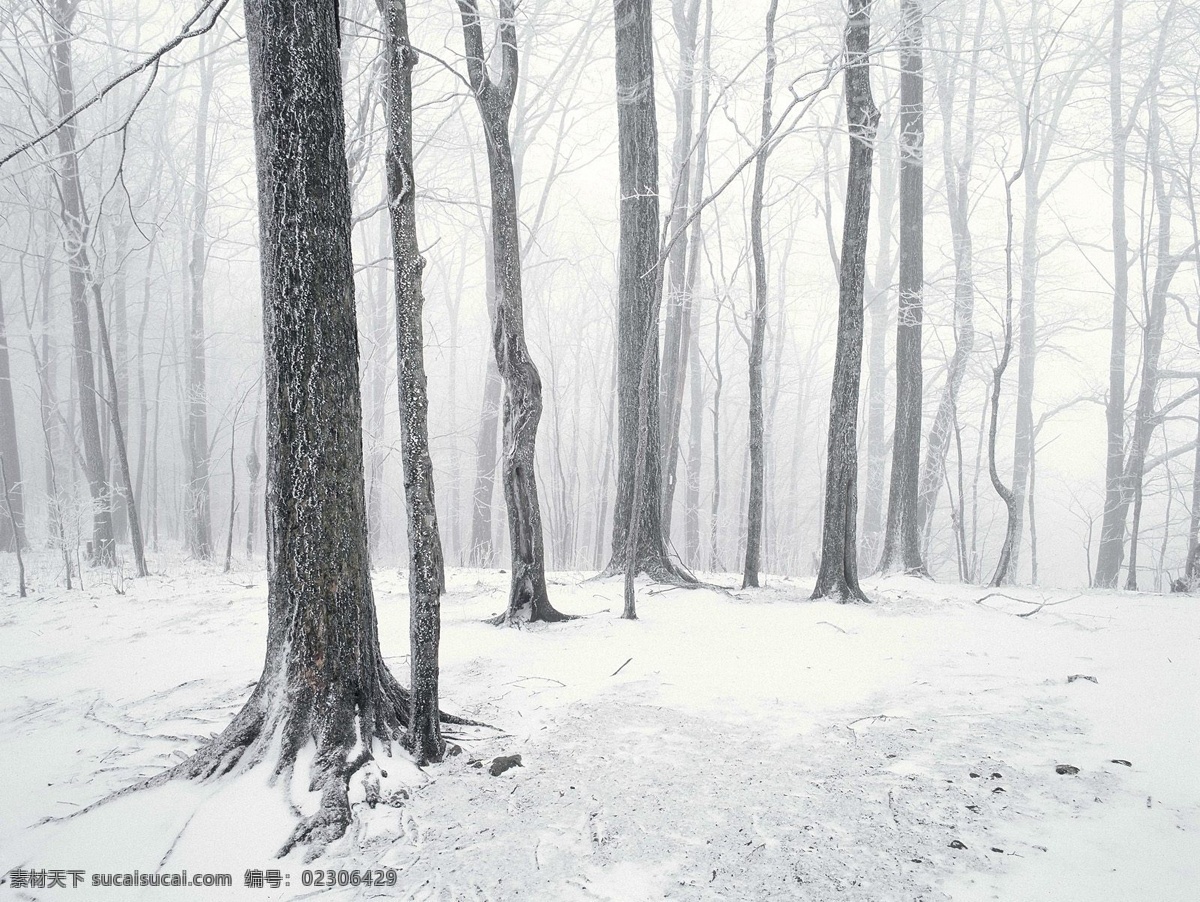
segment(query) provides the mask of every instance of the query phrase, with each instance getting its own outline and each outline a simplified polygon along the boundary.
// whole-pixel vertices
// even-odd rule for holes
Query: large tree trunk
[[[863,338],[863,301],[870,206],[873,150],[879,117],[870,86],[869,59],[872,0],[850,0],[845,35],[845,105],[850,141],[850,154],[840,266],[839,313],[829,428],[821,561],[813,594],[813,598],[832,597],[842,601],[867,600],[858,583],[856,536],[857,502],[857,426]]]
[[[189,258],[189,322],[187,332],[187,406],[185,417],[185,443],[188,467],[185,534],[188,553],[198,560],[210,560],[213,555],[209,477],[210,473],[205,348],[205,280],[207,256],[206,218],[208,202],[208,111],[213,81],[213,57],[209,56],[200,61],[200,89],[196,122]]]
[[[4,462],[4,480],[0,487],[6,498],[6,514],[0,518],[0,551],[18,551],[27,544],[25,533],[24,504],[24,487],[22,482],[10,369],[6,322],[2,293],[0,293],[0,457]]]
[[[662,509],[662,530],[666,541],[670,540],[680,441],[682,395],[688,361],[685,334],[691,301],[687,274],[688,249],[686,240],[677,240],[671,249],[667,262],[667,281],[661,381],[658,387],[663,469]],[[673,148],[673,172],[670,223],[672,233],[682,229],[687,221],[690,201],[696,63],[695,56],[700,0],[672,0],[674,28],[679,42],[680,66],[675,88],[676,131]]]
[[[285,787],[301,749],[315,747],[306,788],[321,795],[320,809],[300,822],[283,852],[304,841],[319,847],[343,834],[351,817],[346,781],[371,758],[375,741],[388,746],[400,738],[409,719],[409,697],[383,664],[371,588],[364,486],[357,332],[351,241],[351,213],[338,56],[337,3],[314,2],[300,9],[287,0],[247,0],[245,7],[255,121],[267,396],[268,635],[265,668],[250,699],[224,733],[156,782],[175,776],[206,777],[265,761]]]
[[[411,699],[406,745],[421,764],[442,759],[445,750],[438,713],[438,658],[440,631],[440,597],[445,591],[442,551],[434,494],[433,468],[429,451],[427,386],[424,362],[421,279],[424,262],[420,254],[416,228],[416,191],[412,144],[413,116],[411,73],[418,56],[410,44],[405,0],[378,0],[385,30],[388,140],[386,170],[395,276],[401,453],[406,500],[409,561]]]
[[[97,390],[87,294],[94,275],[87,247],[89,226],[83,198],[77,151],[77,121],[72,119],[57,130],[60,166],[57,176],[61,206],[64,244],[69,264],[75,371],[78,386],[77,399],[83,442],[83,462],[93,507],[92,556],[97,565],[112,566],[116,561],[112,514],[112,503],[103,456],[97,404]],[[53,31],[50,52],[60,115],[66,117],[76,106],[72,64],[72,26],[79,0],[55,0],[52,9]]]
[[[518,62],[513,0],[501,0],[499,35],[502,66],[498,82],[488,76],[477,0],[459,0],[470,82],[483,123],[488,151],[492,214],[491,219],[498,292],[493,328],[493,339],[498,369],[504,383],[502,480],[507,507],[512,564],[509,603],[497,622],[554,621],[566,618],[550,604],[545,577],[545,560],[540,508],[534,470],[536,434],[542,411],[542,388],[539,373],[530,356],[524,334],[521,263],[516,188],[508,123],[518,80]]]
[[[606,573],[614,574],[626,571],[627,539],[634,516],[640,518],[634,555],[636,570],[657,579],[679,582],[689,580],[668,557],[662,527],[662,474],[659,405],[651,402],[646,418],[645,477],[640,506],[635,507],[635,484],[638,465],[640,384],[644,357],[651,392],[659,385],[658,334],[658,300],[661,290],[662,268],[659,258],[658,137],[654,95],[654,73],[651,0],[614,0],[620,189],[620,220],[617,341],[618,347],[618,448],[617,491],[613,521],[612,554]]]
[[[760,146],[756,156],[751,199],[750,223],[752,255],[754,267],[754,293],[748,361],[750,398],[748,443],[750,469],[746,543],[743,574],[743,588],[759,586],[759,575],[763,527],[765,435],[763,400],[763,357],[767,316],[768,288],[767,265],[763,233],[763,211],[766,168],[770,151],[770,138],[772,127],[772,98],[776,59],[774,31],[778,0],[771,0],[766,19],[766,62],[761,113]]]
[[[926,573],[921,551],[921,527],[918,508],[923,392],[922,353],[923,285],[923,221],[924,106],[922,56],[923,13],[920,0],[902,0],[902,18],[900,94],[900,158],[899,299],[896,351],[896,408],[887,521],[880,571]]]

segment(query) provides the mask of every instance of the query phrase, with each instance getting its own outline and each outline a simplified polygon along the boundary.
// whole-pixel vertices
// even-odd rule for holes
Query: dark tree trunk
[[[659,385],[658,312],[662,273],[659,257],[658,136],[655,106],[651,0],[614,0],[620,189],[620,220],[617,341],[618,345],[618,446],[617,491],[613,522],[612,556],[606,574],[625,572],[631,521],[638,516],[637,542],[633,549],[635,569],[655,579],[677,582],[689,580],[668,557],[662,526],[662,473],[659,404],[650,403],[646,418],[644,482],[639,505],[635,506],[635,483],[638,466],[639,424],[643,359],[648,372],[646,381],[652,392]]]
[[[765,468],[764,463],[765,428],[763,402],[763,356],[766,328],[768,293],[767,265],[763,234],[763,211],[766,168],[771,147],[769,139],[772,131],[772,98],[776,61],[774,31],[778,0],[771,0],[766,17],[766,63],[761,112],[760,147],[756,156],[751,199],[750,223],[752,255],[754,266],[754,292],[748,366],[750,397],[749,420],[749,455],[750,471],[746,545],[743,572],[743,588],[759,586],[759,577],[763,520]]]
[[[440,597],[446,590],[428,435],[428,397],[424,364],[422,271],[425,263],[420,254],[416,226],[416,190],[412,144],[413,116],[411,74],[418,57],[410,44],[405,0],[378,0],[385,32],[386,86],[388,137],[386,171],[392,236],[397,314],[397,351],[401,432],[401,454],[406,498],[409,563],[411,695],[406,746],[420,764],[442,760],[446,745],[441,736],[438,708],[438,657],[440,633]]]
[[[879,116],[870,87],[869,59],[872,0],[850,0],[845,35],[845,104],[850,141],[850,154],[842,247],[840,259],[839,315],[829,429],[821,559],[813,598],[832,597],[842,601],[867,600],[858,583],[856,536],[857,496],[857,424],[863,341],[863,300],[870,205],[873,151]]]
[[[187,405],[185,416],[185,442],[188,469],[185,532],[187,552],[198,560],[210,560],[213,555],[211,515],[209,443],[207,409],[208,405],[205,352],[205,284],[207,249],[206,223],[208,200],[208,111],[213,81],[213,58],[209,56],[200,62],[200,91],[197,112],[193,167],[193,192],[189,257],[189,322],[187,332]]]
[[[923,221],[924,103],[922,52],[923,14],[920,0],[902,0],[901,74],[900,81],[899,300],[896,349],[896,407],[890,489],[882,559],[879,566],[882,572],[926,573],[921,551],[921,527],[918,508],[923,396],[922,350],[923,288]]]
[[[320,847],[343,834],[351,817],[346,781],[370,759],[376,741],[387,747],[401,738],[409,717],[409,697],[383,664],[370,581],[364,485],[357,333],[351,241],[351,214],[338,51],[337,3],[319,2],[298,7],[287,0],[249,0],[245,5],[256,141],[267,404],[268,637],[265,667],[251,698],[222,735],[156,782],[176,776],[207,777],[264,761],[285,786],[302,748],[316,746],[307,789],[321,794],[321,809],[301,821],[282,851],[304,842]]]
[[[0,457],[4,462],[4,478],[0,488],[5,493],[6,507],[5,517],[0,517],[0,551],[18,551],[27,544],[25,533],[24,506],[24,487],[22,482],[10,370],[8,341],[2,293],[0,293]]]
[[[72,119],[57,130],[60,161],[57,177],[61,202],[63,238],[69,266],[75,372],[78,385],[77,399],[83,442],[83,463],[93,506],[92,556],[95,563],[105,566],[115,565],[115,543],[112,520],[112,502],[102,450],[88,300],[87,294],[94,277],[87,246],[90,229],[84,204],[77,152],[77,121]],[[55,0],[52,8],[53,30],[50,52],[60,115],[67,116],[76,106],[72,64],[72,26],[79,0]]]
[[[497,622],[556,621],[566,618],[550,604],[545,577],[545,560],[540,508],[534,470],[536,434],[542,411],[542,388],[539,373],[528,352],[524,332],[522,282],[516,188],[508,123],[519,76],[513,0],[501,0],[499,37],[502,66],[498,82],[488,75],[477,0],[459,0],[465,43],[469,79],[483,123],[488,151],[492,209],[491,221],[498,294],[493,326],[493,340],[498,369],[504,384],[502,481],[507,505],[511,556],[511,584],[507,608]]]

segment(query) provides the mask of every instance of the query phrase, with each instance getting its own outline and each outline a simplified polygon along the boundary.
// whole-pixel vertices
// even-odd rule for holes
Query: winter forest
[[[1200,884],[1200,713],[1200,107],[1200,8],[1183,0],[316,0],[4,0],[0,29],[0,729],[0,896],[40,900],[72,886],[98,898],[562,899],[1187,900]]]

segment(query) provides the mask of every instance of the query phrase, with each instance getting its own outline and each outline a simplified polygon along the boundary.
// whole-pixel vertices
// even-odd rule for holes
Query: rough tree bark
[[[343,834],[351,818],[347,782],[363,765],[400,738],[409,719],[409,696],[383,663],[369,573],[349,188],[338,52],[337,3],[326,0],[298,7],[287,0],[247,0],[245,7],[256,140],[267,403],[268,637],[264,670],[249,700],[226,730],[187,761],[149,782],[153,785],[177,777],[206,778],[263,763],[285,787],[302,749],[315,747],[307,789],[320,793],[320,810],[300,821],[282,853],[302,842],[318,849]]]
[[[83,464],[93,506],[92,556],[94,562],[103,566],[115,565],[115,542],[112,518],[112,502],[102,450],[97,401],[97,390],[87,294],[94,275],[87,245],[90,228],[84,203],[77,151],[77,120],[73,118],[57,129],[59,168],[57,174],[61,207],[63,241],[68,260],[73,331],[75,374],[78,385],[77,403],[83,440]],[[60,114],[66,117],[76,106],[72,63],[73,21],[78,8],[78,0],[55,0],[50,10],[53,28],[50,54]]]
[[[193,190],[189,255],[189,319],[187,333],[187,409],[185,415],[185,443],[188,471],[186,487],[185,524],[186,547],[191,556],[200,560],[209,560],[213,557],[206,365],[205,280],[207,262],[208,152],[208,113],[214,78],[214,56],[205,54],[206,40],[202,38],[199,70],[200,90],[197,108],[193,169]]]
[[[424,365],[422,272],[425,263],[420,254],[416,226],[416,186],[412,152],[413,110],[411,77],[418,57],[409,40],[406,4],[403,0],[378,0],[384,26],[388,141],[386,164],[388,204],[391,222],[397,313],[397,351],[402,463],[406,501],[409,562],[411,696],[406,746],[421,764],[442,759],[445,749],[438,712],[438,659],[440,632],[440,597],[445,591],[442,552],[434,493],[433,467],[429,451],[427,383]]]
[[[923,281],[924,85],[922,55],[923,12],[920,0],[902,0],[901,70],[900,81],[899,299],[896,348],[896,406],[890,488],[882,558],[878,568],[883,572],[927,573],[922,557],[918,504],[921,449],[923,385],[922,358]]]
[[[850,154],[840,266],[839,315],[829,427],[821,561],[812,598],[834,597],[841,601],[867,600],[858,583],[856,536],[857,500],[857,426],[863,338],[863,300],[870,205],[873,151],[879,116],[871,90],[869,59],[872,0],[850,0],[845,31],[845,106],[850,142]]]
[[[638,516],[637,543],[633,549],[635,569],[659,581],[684,582],[692,581],[668,557],[662,526],[662,473],[659,404],[650,402],[646,417],[645,478],[639,505],[635,507],[635,484],[638,465],[640,388],[643,359],[648,370],[647,384],[652,392],[659,384],[658,335],[658,306],[662,275],[659,258],[658,135],[654,96],[654,72],[651,0],[614,0],[620,189],[620,239],[618,285],[618,449],[617,492],[613,520],[612,557],[605,573],[611,576],[625,571],[631,521]]]
[[[502,481],[507,507],[512,562],[510,592],[506,611],[496,619],[498,623],[567,619],[550,604],[545,577],[545,560],[540,509],[534,471],[536,434],[542,411],[542,388],[539,373],[529,354],[524,335],[521,262],[516,189],[508,124],[519,76],[513,0],[501,0],[499,31],[501,70],[497,81],[488,74],[477,0],[458,0],[463,28],[468,76],[486,134],[491,192],[491,220],[498,295],[493,323],[493,340],[498,369],[504,384]]]
[[[760,147],[756,155],[751,198],[750,223],[752,256],[754,272],[754,289],[748,364],[750,404],[749,415],[749,454],[750,472],[746,543],[743,574],[743,588],[759,586],[759,575],[763,526],[765,433],[763,402],[763,359],[767,314],[768,288],[767,265],[763,233],[763,212],[766,169],[771,148],[769,139],[772,131],[772,99],[776,60],[774,31],[778,0],[771,0],[766,17],[765,33],[766,58],[761,111]]]

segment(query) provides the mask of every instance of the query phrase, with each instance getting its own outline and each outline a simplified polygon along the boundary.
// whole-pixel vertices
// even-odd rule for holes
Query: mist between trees
[[[376,567],[407,562],[406,445],[396,391],[407,384],[397,357],[394,196],[410,191],[419,269],[417,321],[427,383],[429,490],[445,565],[510,566],[510,509],[521,509],[533,599],[544,569],[621,572],[627,563],[668,582],[739,570],[748,586],[777,574],[822,576],[818,591],[855,596],[857,575],[905,569],[943,580],[1162,588],[1196,577],[1200,505],[1200,321],[1197,194],[1200,13],[1187,2],[977,2],[731,3],[715,0],[599,3],[408,2],[402,67],[411,81],[409,170],[388,174],[389,99],[398,89],[386,51],[388,28],[374,1],[342,2],[337,65],[344,105],[369,556]],[[0,16],[0,303],[0,430],[5,480],[0,545],[56,549],[62,582],[93,579],[119,559],[135,571],[170,547],[227,568],[262,558],[270,388],[264,374],[252,102],[242,5],[202,2],[183,10],[120,0],[9,2]]]

